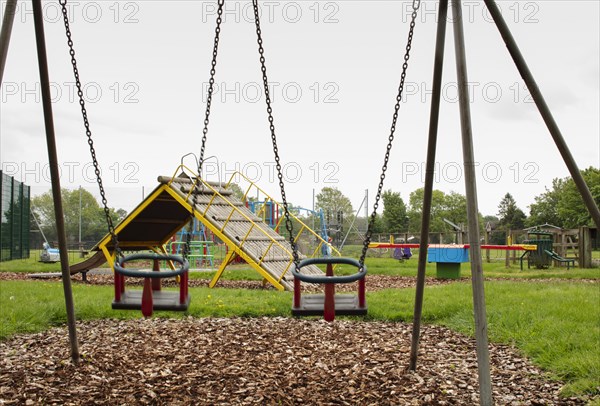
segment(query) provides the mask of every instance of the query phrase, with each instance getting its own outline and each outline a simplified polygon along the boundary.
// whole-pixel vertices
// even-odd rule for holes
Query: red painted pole
[[[325,286],[324,311],[324,319],[329,322],[334,321],[335,317],[335,284],[331,283],[327,283]],[[333,268],[332,264],[327,264],[326,276],[333,276]]]
[[[153,312],[152,282],[151,278],[144,278],[144,285],[142,295],[141,310],[144,317],[151,317]]]
[[[301,299],[301,282],[298,278],[294,278],[294,308],[298,308],[300,307]]]
[[[188,272],[186,272],[181,275],[180,282],[180,304],[184,304],[186,301],[188,294]]]
[[[363,276],[358,282],[358,290],[359,308],[365,308],[366,306],[366,299],[365,294],[366,290],[365,283],[365,279]]]

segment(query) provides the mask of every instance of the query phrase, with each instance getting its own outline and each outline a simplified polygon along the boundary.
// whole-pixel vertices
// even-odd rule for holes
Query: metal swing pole
[[[16,12],[16,8],[17,0],[7,0],[4,13],[4,16],[0,33],[0,85],[2,84],[3,76],[7,58],[10,40],[14,19]]]
[[[544,98],[534,78],[509,29],[494,0],[484,0],[485,3],[496,25],[517,68],[529,91],[563,159],[583,199],[586,206],[592,217],[596,227],[600,228],[600,212],[589,189],[582,176],[580,171]]]
[[[65,300],[72,362],[78,365],[80,356],[78,346],[73,298],[69,268],[69,264],[66,235],[60,185],[56,144],[54,128],[47,59],[41,0],[32,0],[37,50],[41,85],[46,137],[52,186],[53,198],[61,264],[62,278]]]
[[[480,401],[481,405],[493,405],[490,369],[487,326],[480,240],[476,181],[472,131],[469,100],[466,56],[461,5],[460,0],[452,0],[452,7],[457,76],[464,166],[466,196],[467,202],[467,214],[470,251],[475,328],[476,347],[478,370]]]
[[[411,347],[409,369],[415,372],[417,364],[424,291],[427,260],[427,252],[429,241],[430,218],[435,167],[435,161],[437,142],[439,114],[441,94],[447,13],[448,7],[448,0],[440,0],[439,7],[434,64],[432,102],[430,112],[429,135],[427,154],[423,204],[422,213],[421,230],[416,288]]]

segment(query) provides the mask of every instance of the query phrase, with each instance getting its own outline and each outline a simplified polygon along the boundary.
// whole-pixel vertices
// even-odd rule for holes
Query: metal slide
[[[74,274],[91,270],[97,268],[103,264],[106,263],[106,259],[102,251],[96,252],[89,258],[84,261],[70,266],[70,273]]]

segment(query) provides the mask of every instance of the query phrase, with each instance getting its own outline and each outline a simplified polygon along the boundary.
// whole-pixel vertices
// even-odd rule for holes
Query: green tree
[[[594,224],[591,216],[572,178],[567,178],[558,203],[558,215],[562,221],[564,228],[574,228],[585,225],[593,226]],[[600,169],[591,167],[581,171],[582,176],[589,188],[596,205],[600,206]]]
[[[66,231],[68,240],[72,242],[78,241],[80,220],[79,219],[81,206],[81,235],[82,241],[99,241],[107,232],[107,228],[104,210],[100,206],[92,194],[83,189],[73,189],[75,190],[62,189],[61,192],[62,197]],[[52,193],[53,192],[49,191],[32,199],[32,208],[37,218],[44,233],[49,240],[57,240],[57,234]],[[123,219],[127,213],[122,209],[114,210],[116,209],[109,209],[111,218],[116,223]]]
[[[491,229],[492,230],[496,228],[499,222],[499,218],[497,216],[491,215],[486,215],[481,218],[481,220],[484,231],[487,224],[489,224],[489,225]]]
[[[560,194],[557,207],[559,217],[562,223],[562,227],[567,228],[575,228],[585,225],[593,226],[594,224],[590,214],[572,178],[564,178],[564,186]],[[581,171],[581,173],[591,193],[596,205],[600,206],[600,168],[590,167]]]
[[[514,198],[510,193],[506,193],[504,197],[501,201],[498,207],[499,227],[505,230],[514,230],[523,229],[525,225],[526,216],[524,212],[518,207]]]
[[[458,225],[464,224],[466,230],[467,216],[467,206],[466,197],[459,193],[452,191],[444,196],[444,217],[454,223]]]
[[[384,206],[382,215],[384,231],[388,233],[395,233],[406,230],[408,226],[407,208],[400,194],[400,193],[388,190],[383,193],[382,198]]]
[[[385,228],[383,219],[381,215],[377,214],[376,215],[372,228],[372,233],[375,234],[380,234],[385,232]],[[364,222],[364,217],[363,220]]]
[[[244,192],[241,188],[237,183],[230,183],[228,187],[232,191],[234,196],[240,200],[244,200]],[[255,198],[253,197],[249,197],[249,200],[255,200]]]
[[[593,225],[593,221],[574,182],[570,176],[562,179],[557,178],[553,180],[551,189],[546,188],[544,193],[535,197],[535,202],[529,206],[530,210],[530,218],[527,224],[531,226],[547,223],[566,228],[575,228],[584,225]],[[581,172],[596,204],[600,205],[600,168],[589,167]]]
[[[315,204],[317,209],[322,208],[325,214],[329,213],[330,216],[335,217],[337,212],[341,211],[345,218],[349,218],[354,214],[350,199],[343,194],[340,190],[334,187],[324,187],[316,196],[316,200]]]
[[[431,232],[436,232],[445,231],[447,227],[443,220],[446,210],[445,196],[444,192],[437,190],[433,190],[432,195],[430,229]],[[420,230],[424,196],[424,188],[420,188],[410,193],[409,198],[409,206],[408,213],[409,221],[408,230],[415,232]]]
[[[452,191],[447,194],[438,190],[433,190],[432,194],[430,232],[447,232],[454,231],[452,227],[443,221],[444,218],[458,225],[463,225],[466,232],[467,216],[467,205],[465,196],[457,192]],[[411,192],[409,199],[408,217],[409,219],[409,228],[412,232],[421,230],[422,205],[423,207],[424,191],[423,187]],[[483,217],[479,213],[479,219],[482,231],[484,226]]]
[[[526,225],[531,227],[544,224],[551,224],[559,227],[563,227],[563,222],[558,213],[559,202],[565,186],[565,180],[556,178],[552,182],[552,190],[546,187],[546,191],[541,195],[534,197],[534,203],[529,206],[530,211],[530,215],[526,222]]]

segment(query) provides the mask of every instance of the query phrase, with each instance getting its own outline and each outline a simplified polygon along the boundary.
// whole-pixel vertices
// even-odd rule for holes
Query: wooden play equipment
[[[235,172],[228,183],[221,184],[202,180],[192,170],[183,165],[179,165],[172,176],[162,176],[158,178],[159,185],[124,219],[115,228],[114,232],[118,239],[120,248],[129,251],[152,251],[167,256],[169,253],[167,245],[175,234],[189,223],[190,214],[227,246],[227,254],[209,285],[215,287],[227,266],[239,257],[255,270],[269,283],[279,290],[294,290],[292,273],[293,255],[289,242],[249,209],[244,203],[248,195],[254,195],[258,192],[268,196],[264,190],[250,180],[243,197],[237,197],[230,188],[233,180],[244,175]],[[299,219],[290,213],[290,218],[301,227],[292,233],[294,243],[304,235],[319,242],[317,248],[306,256],[299,253],[300,258],[312,258],[320,256],[321,246],[327,246],[336,257],[341,254],[319,235]],[[102,253],[102,261],[107,261],[111,266],[115,265],[115,250],[111,235],[107,235],[91,250]],[[313,264],[305,270],[312,275],[323,275],[323,271]],[[100,261],[95,254],[88,262]]]
[[[560,264],[566,264],[568,270],[573,266],[576,260],[563,257],[553,250],[553,240],[554,234],[552,233],[539,230],[528,230],[528,239],[523,242],[533,245],[537,248],[527,253],[527,264],[529,269],[532,266],[538,269],[546,269],[550,267],[554,261]],[[521,269],[523,269],[523,262],[524,256],[522,256],[520,262]]]
[[[516,241],[537,245],[537,241],[541,241],[539,245],[543,247],[538,254],[534,253],[519,257],[514,254],[509,256],[508,251],[505,260],[508,267],[511,262],[514,264],[521,263],[521,269],[526,259],[529,266],[540,269],[565,266],[569,269],[574,266],[581,268],[592,268],[594,264],[592,256],[593,250],[599,248],[597,228],[586,226],[569,229],[565,229],[549,224],[544,224],[521,230],[507,230],[507,240]],[[550,251],[545,254],[544,250]]]

